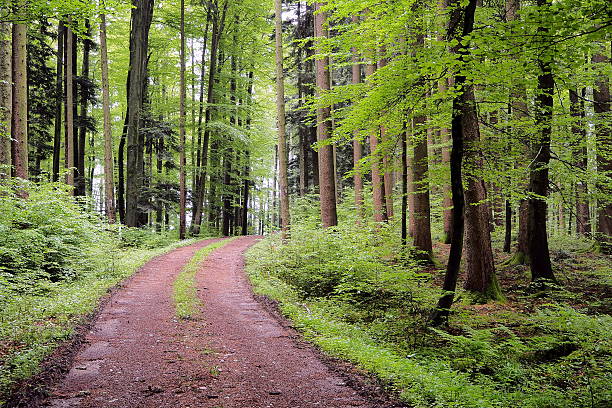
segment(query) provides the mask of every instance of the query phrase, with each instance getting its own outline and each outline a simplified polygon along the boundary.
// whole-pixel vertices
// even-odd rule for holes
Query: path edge
[[[193,242],[188,241],[183,245],[171,244],[168,250],[154,256],[148,260],[129,276],[108,289],[106,293],[100,298],[94,310],[80,317],[81,322],[74,327],[72,335],[58,344],[56,348],[44,359],[40,366],[40,371],[36,374],[17,383],[4,404],[0,408],[35,408],[44,407],[46,401],[49,396],[50,387],[55,384],[67,374],[83,344],[87,334],[95,324],[101,312],[108,304],[115,294],[125,287],[129,282],[139,275],[147,264],[176,250],[198,244],[206,241],[215,242],[219,238],[206,238]]]

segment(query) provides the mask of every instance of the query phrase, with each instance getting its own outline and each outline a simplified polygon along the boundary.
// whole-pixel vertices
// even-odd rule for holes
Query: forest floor
[[[202,264],[196,279],[198,295],[202,303],[202,312],[189,319],[176,318],[172,291],[173,281],[196,252],[213,241],[209,240],[172,251],[149,262],[107,302],[75,348],[67,374],[44,386],[51,388],[47,401],[28,402],[28,406],[73,407],[250,407],[380,407],[395,406],[383,397],[375,384],[357,374],[351,367],[327,359],[303,340],[265,299],[255,297],[244,273],[244,252],[258,240],[254,236],[234,240],[211,253]]]

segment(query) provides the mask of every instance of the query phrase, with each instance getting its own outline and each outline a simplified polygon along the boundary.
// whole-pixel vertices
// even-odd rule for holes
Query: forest
[[[121,383],[147,383],[141,398],[161,398],[156,406],[256,407],[475,407],[604,408],[612,405],[612,122],[610,84],[612,77],[612,8],[607,0],[0,0],[0,407],[73,406],[150,406]],[[206,371],[201,383],[162,384],[155,373],[171,366],[162,356],[153,369],[124,357],[150,348],[128,352],[127,335],[97,334],[116,298],[140,291],[143,297],[127,302],[119,326],[138,338],[129,321],[152,320],[152,333],[173,340],[200,333],[210,341],[189,346],[202,352],[177,358],[184,372]],[[220,350],[229,347],[259,370],[275,351],[288,359],[303,355],[300,340],[308,344],[310,364],[278,359],[292,371],[239,371]],[[294,365],[328,366],[337,375],[325,387]],[[281,346],[256,329],[260,323],[296,332]],[[242,389],[244,381],[269,377],[277,386],[260,394]],[[86,344],[112,344],[115,351],[93,360],[82,356]],[[336,385],[353,387],[361,402],[350,403]],[[149,362],[166,352],[152,343]],[[301,398],[293,382],[313,392]],[[188,365],[201,359],[205,368]],[[150,317],[129,317],[147,311]]]

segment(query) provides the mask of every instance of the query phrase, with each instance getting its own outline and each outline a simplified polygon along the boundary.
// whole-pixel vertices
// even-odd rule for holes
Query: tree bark
[[[104,123],[103,127],[104,135],[104,178],[105,206],[106,214],[108,219],[111,224],[116,222],[116,214],[114,194],[113,159],[113,146],[111,122],[108,65],[106,30],[106,16],[104,12],[100,14],[100,52],[101,74],[101,82],[103,101],[103,119]]]
[[[130,77],[128,97],[127,168],[126,193],[126,226],[137,227],[143,223],[139,203],[144,182],[143,165],[144,144],[139,131],[144,99],[144,90],[146,78],[146,64],[148,49],[148,36],[153,14],[153,0],[132,0],[131,20],[130,45]]]
[[[15,23],[12,29],[12,77],[13,81],[12,96],[12,119],[11,128],[13,141],[12,142],[12,152],[13,175],[19,178],[28,179],[28,145],[27,122],[28,111],[27,102],[27,68],[26,63],[27,25]]]
[[[573,154],[576,159],[576,165],[582,173],[586,172],[587,166],[586,130],[584,121],[585,117],[584,102],[584,89],[580,97],[577,89],[569,89],[570,108],[570,112],[573,119],[572,128],[572,133],[576,139],[574,145],[574,150]],[[576,185],[576,234],[583,236],[587,236],[591,234],[590,212],[589,208],[588,189],[587,183],[582,174]]]
[[[554,81],[550,59],[551,55],[538,55],[537,62],[540,69],[537,80],[537,91],[535,104],[536,110],[535,114],[537,127],[540,131],[532,147],[533,158],[530,166],[528,210],[528,250],[530,261],[531,277],[532,281],[543,280],[556,280],[552,270],[548,245],[547,228],[547,202],[549,178],[548,173],[548,167],[550,159],[550,142],[552,126]],[[549,35],[549,29],[542,25],[537,28],[537,32],[543,40]],[[548,5],[549,0],[537,0],[538,7],[542,10]]]
[[[377,128],[372,130],[369,136],[370,152],[371,156],[372,186],[373,207],[374,219],[377,222],[384,222],[388,220],[387,216],[385,198],[384,185],[384,181],[381,170],[380,150],[378,146],[378,133],[380,129],[378,126]],[[372,62],[367,64],[365,68],[365,72],[366,78],[370,78],[376,72],[376,64]]]
[[[63,22],[61,20],[58,25],[58,30],[57,41],[58,45],[56,59],[56,92],[54,130],[53,158],[52,169],[52,179],[55,183],[59,180],[60,164],[61,139],[62,133],[62,116],[64,75],[63,73],[64,63],[64,46],[66,39],[66,28]]]
[[[442,204],[443,208],[443,229],[444,233],[442,242],[446,244],[450,244],[452,233],[452,226],[453,222],[452,211],[453,213],[452,205],[451,190],[450,183],[444,183],[442,188],[443,200]],[[441,153],[442,163],[446,166],[450,161],[450,149],[448,145],[451,141],[449,129],[445,127],[442,127],[439,132],[443,145]],[[445,93],[448,89],[448,79],[443,79],[438,82],[438,93]]]
[[[356,132],[353,139],[353,156],[354,178],[355,205],[356,209],[358,222],[360,222],[363,217],[363,178],[361,173],[360,164],[363,152],[363,147]],[[356,48],[352,48],[352,84],[356,85],[361,82],[361,66],[359,62],[359,57]],[[353,16],[352,20],[354,24],[358,23],[358,16]]]
[[[181,0],[180,5],[180,91],[179,114],[179,178],[180,189],[179,196],[179,239],[185,239],[186,233],[186,165],[185,142],[185,118],[186,114],[185,109],[186,87],[185,80],[185,73],[186,69],[185,64],[185,7],[184,0]]]
[[[518,217],[519,219],[519,227],[516,251],[509,264],[525,264],[529,263],[528,230],[528,199],[521,199],[519,203]],[[529,116],[529,109],[527,103],[527,96],[525,87],[522,85],[516,85],[511,89],[510,96],[511,113],[515,122],[519,122]],[[520,7],[520,0],[507,0],[505,5],[506,19],[509,22],[518,19],[518,14]],[[518,124],[512,131],[516,138],[527,146],[529,143],[529,139],[525,134]],[[529,157],[529,149],[525,147],[525,156]],[[525,185],[526,190],[529,186]]]
[[[335,168],[334,164],[332,146],[328,144],[320,146],[318,154],[319,158],[319,192],[320,198],[321,218],[324,229],[325,228],[337,225],[336,198],[335,185]],[[329,61],[329,57],[325,56],[316,58],[316,75],[317,97],[320,97],[323,92],[330,90],[330,80],[328,71]],[[330,137],[331,123],[331,109],[328,107],[317,109],[317,139],[319,143],[326,143]],[[316,38],[327,38],[327,31],[325,24],[326,14],[319,11],[324,3],[318,1],[315,5],[314,28]]]
[[[86,178],[85,165],[87,125],[86,120],[88,112],[88,97],[85,82],[89,79],[90,63],[90,58],[91,40],[88,38],[91,37],[91,28],[89,20],[86,20],[85,24],[87,32],[87,37],[83,41],[83,56],[81,80],[80,110],[78,136],[78,152],[76,186],[75,195],[80,196],[85,196],[86,192]]]
[[[288,187],[288,160],[286,134],[284,88],[283,55],[282,32],[282,0],[275,0],[275,39],[276,69],[276,93],[277,121],[278,133],[279,175],[280,214],[283,239],[287,239],[289,234],[290,222],[289,194]]]
[[[609,182],[600,184],[599,188],[602,198],[598,200],[597,211],[598,220],[597,239],[601,246],[603,252],[608,254],[612,253],[612,198],[612,190],[609,186],[610,177],[612,177],[612,137],[610,121],[605,119],[610,112],[610,95],[609,80],[607,76],[598,75],[593,91],[594,101],[594,111],[599,120],[597,121],[596,128],[597,164],[598,172]],[[610,62],[604,53],[598,53],[593,56],[592,60],[594,64],[605,64]]]
[[[74,45],[74,36],[71,28],[67,26],[66,33],[66,44],[65,75],[66,79],[65,110],[65,125],[64,156],[66,172],[66,184],[72,187],[69,191],[74,194],[74,117],[74,83],[73,70],[74,61],[73,57]],[[69,19],[68,23],[72,22]]]
[[[451,188],[453,208],[453,223],[450,250],[443,287],[445,293],[439,300],[436,308],[430,316],[431,325],[438,326],[447,322],[449,314],[454,298],[454,294],[459,274],[462,255],[464,227],[464,196],[462,178],[462,171],[464,136],[464,126],[469,126],[467,116],[474,107],[470,107],[470,88],[473,93],[473,86],[466,83],[466,77],[460,73],[455,74],[454,83],[458,91],[453,101],[451,129],[452,147],[450,162],[451,170]],[[462,7],[459,0],[451,0],[449,3],[451,15],[447,35],[447,40],[458,39],[458,45],[452,48],[451,52],[458,55],[459,61],[465,65],[470,48],[466,44],[462,46],[462,42],[473,30],[475,9],[478,0],[469,0],[468,4]]]
[[[412,179],[413,203],[414,207],[411,213],[413,221],[413,237],[415,249],[421,252],[418,256],[421,259],[430,261],[433,253],[431,235],[430,212],[429,179],[428,181],[428,143],[425,126],[426,117],[418,115],[413,120],[414,125],[413,140],[413,152],[412,169],[413,175]]]
[[[10,178],[12,161],[11,158],[11,142],[12,100],[12,30],[11,23],[4,22],[0,22],[0,179]]]

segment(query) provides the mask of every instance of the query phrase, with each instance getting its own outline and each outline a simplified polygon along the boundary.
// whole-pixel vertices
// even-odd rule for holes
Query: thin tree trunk
[[[508,264],[525,264],[529,263],[528,230],[528,203],[527,199],[521,199],[519,203],[518,215],[519,221],[517,244],[515,254]],[[511,113],[515,122],[520,122],[529,116],[529,109],[527,103],[527,96],[525,87],[522,84],[513,86],[510,93],[510,97]],[[507,0],[505,5],[506,19],[508,22],[518,19],[520,6],[520,0]],[[521,124],[517,124],[512,130],[514,137],[526,145],[529,145],[529,139],[521,128]],[[525,156],[529,156],[529,149],[525,148]],[[525,188],[529,187],[525,184]]]
[[[118,148],[118,173],[117,206],[121,223],[126,224],[125,197],[125,147],[127,139],[127,134],[129,111],[129,105],[126,110],[126,114]],[[128,72],[127,79],[127,88],[129,94],[129,88],[130,76]]]
[[[584,103],[584,89],[580,98],[577,89],[570,89],[569,94],[571,115],[574,121],[572,124],[572,133],[576,139],[575,144],[574,157],[576,157],[576,165],[582,172],[586,172],[587,168],[587,148],[586,131]],[[588,189],[587,183],[584,179],[584,174],[581,174],[581,179],[578,180],[576,187],[576,234],[583,236],[587,236],[591,234],[590,212],[589,208]]]
[[[407,142],[408,132],[407,129],[401,137],[401,146],[402,150],[401,154],[402,168],[402,199],[401,222],[401,239],[402,245],[407,245],[408,231],[407,219],[408,209],[408,147]],[[403,125],[407,128],[407,124]]]
[[[11,158],[11,139],[12,103],[12,30],[11,23],[4,22],[0,22],[0,180],[10,177],[12,161]]]
[[[279,184],[281,229],[282,231],[283,239],[287,239],[289,234],[290,222],[289,196],[288,185],[288,162],[285,117],[284,83],[283,60],[282,25],[282,0],[275,0],[275,33],[276,75],[276,97],[279,157]]]
[[[89,79],[90,63],[90,58],[91,40],[87,39],[91,36],[91,27],[88,19],[85,23],[86,29],[86,37],[83,41],[83,57],[81,78],[82,82],[80,100],[80,117],[78,133],[78,151],[77,172],[76,187],[75,194],[79,196],[85,196],[86,192],[85,152],[87,127],[86,120],[88,112],[88,98],[84,82]]]
[[[180,83],[179,122],[179,169],[180,173],[179,178],[180,187],[179,210],[179,239],[185,239],[186,231],[186,166],[185,143],[185,103],[186,95],[185,73],[186,69],[185,64],[185,7],[184,0],[181,0],[180,7]]]
[[[529,191],[532,195],[528,200],[528,244],[532,282],[542,279],[556,281],[552,269],[548,245],[547,228],[547,207],[546,198],[548,194],[548,186],[549,182],[548,169],[550,158],[550,142],[552,126],[554,82],[551,64],[547,56],[538,56],[537,62],[540,69],[540,73],[537,78],[538,82],[536,100],[536,124],[540,132],[532,147],[533,159],[530,166]],[[536,30],[542,39],[548,38],[549,30],[546,26],[541,26]],[[541,11],[547,5],[549,0],[536,0]]]
[[[111,124],[108,67],[107,45],[106,34],[106,16],[104,12],[100,14],[100,46],[101,82],[103,100],[104,142],[104,177],[105,199],[105,208],[107,217],[110,224],[115,223],[116,219],[114,192],[113,161],[113,145]]]
[[[610,122],[605,119],[610,112],[610,95],[609,80],[607,76],[598,75],[593,91],[594,101],[594,111],[598,118],[596,126],[597,166],[598,171],[601,175],[609,180],[612,175],[612,136]],[[612,253],[612,198],[612,189],[609,188],[609,184],[602,183],[598,186],[600,190],[602,198],[598,200],[597,209],[598,222],[597,235],[597,239],[601,246],[601,250],[607,254]],[[610,62],[604,53],[598,53],[593,56],[592,60],[594,64],[609,64]]]
[[[363,178],[361,173],[360,164],[363,152],[363,147],[358,137],[358,134],[355,134],[353,140],[353,154],[354,178],[355,204],[358,222],[360,222],[363,217]],[[359,62],[359,57],[356,48],[352,48],[352,82],[355,86],[361,82],[361,66]],[[354,24],[358,23],[358,17],[354,15],[352,20]]]
[[[66,130],[64,143],[65,151],[64,155],[66,172],[66,182],[69,186],[74,187],[74,111],[73,107],[74,103],[74,87],[73,66],[74,62],[73,57],[74,45],[73,47],[74,37],[71,27],[67,27],[66,32],[66,55],[65,64],[66,68],[65,72],[66,76],[65,116],[66,120],[65,125]],[[74,188],[70,188],[70,192],[74,195]]]
[[[321,220],[324,228],[337,225],[336,199],[335,184],[335,168],[333,158],[332,146],[328,144],[321,146],[318,153],[319,159],[319,187],[321,214]],[[329,61],[329,57],[326,56],[316,59],[316,74],[317,96],[320,96],[322,92],[330,91],[330,80],[328,71]],[[321,143],[326,143],[330,136],[331,126],[331,109],[327,107],[317,109],[317,140]],[[315,38],[327,38],[327,31],[325,24],[326,15],[319,10],[326,3],[316,2],[315,7],[314,26]]]
[[[443,200],[442,204],[443,208],[443,229],[444,233],[443,238],[443,243],[450,244],[452,235],[453,215],[451,192],[450,183],[445,182],[442,188]],[[451,141],[449,129],[443,126],[440,130],[440,134],[443,145],[441,153],[442,163],[446,166],[450,161],[451,152],[448,145]],[[444,78],[438,82],[438,91],[441,93],[445,93],[448,88],[448,79]]]
[[[28,145],[27,122],[28,105],[27,104],[27,68],[26,63],[27,25],[15,23],[12,29],[12,77],[13,81],[12,98],[12,119],[11,128],[13,141],[12,148],[12,160],[14,176],[23,179],[28,179]]]
[[[201,179],[202,175],[202,141],[203,129],[202,127],[204,111],[204,100],[205,78],[206,69],[205,68],[205,62],[208,38],[208,30],[211,20],[212,13],[208,9],[201,57],[201,71],[200,75],[199,102],[197,126],[196,160],[194,171],[193,189],[192,198],[192,220],[191,231],[194,232],[194,221],[198,206],[201,205],[199,201],[202,196],[201,188],[203,188],[203,183]]]
[[[58,31],[57,42],[58,44],[56,60],[56,92],[54,130],[53,158],[52,169],[52,179],[55,183],[59,180],[60,164],[61,138],[62,134],[62,117],[63,95],[64,90],[63,88],[64,80],[63,76],[64,58],[64,46],[66,38],[66,28],[63,22],[61,20],[58,25]]]
[[[432,246],[430,216],[430,205],[428,167],[428,143],[425,126],[426,118],[423,116],[418,116],[413,119],[414,125],[412,172],[413,172],[412,185],[414,207],[412,210],[414,247],[422,253],[418,256],[425,260],[431,260],[433,251]]]
[[[373,206],[374,220],[377,222],[382,222],[387,221],[387,217],[383,181],[381,170],[380,150],[378,147],[378,137],[379,127],[371,132],[369,136],[370,152],[372,156],[371,164],[372,172],[372,184]],[[376,67],[375,63],[368,63],[365,68],[366,79],[370,77],[375,73]]]

